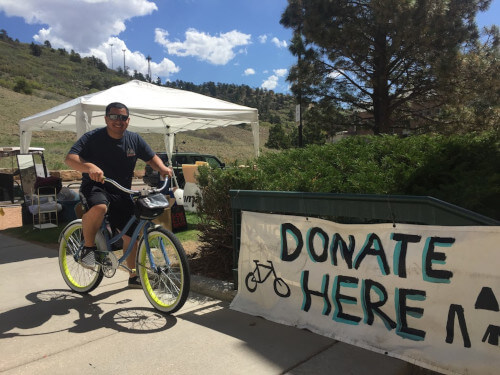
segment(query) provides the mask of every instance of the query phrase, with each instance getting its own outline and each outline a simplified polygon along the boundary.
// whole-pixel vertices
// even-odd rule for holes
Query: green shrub
[[[24,93],[28,95],[31,95],[32,93],[32,88],[29,83],[25,79],[21,77],[22,78],[17,78],[16,83],[13,89],[16,92],[20,93]]]
[[[201,169],[198,181],[204,198],[198,207],[201,220],[199,227],[202,253],[217,254],[216,266],[223,267],[229,274],[233,265],[232,228],[229,189],[254,190],[320,192],[367,194],[387,194],[432,196],[490,217],[500,220],[500,141],[497,133],[486,133],[480,135],[472,134],[448,137],[426,135],[401,138],[394,136],[369,136],[349,137],[335,144],[319,146],[315,145],[299,149],[292,149],[262,156],[256,162],[257,168],[231,168],[224,170]]]
[[[221,269],[230,280],[233,266],[232,221],[229,192],[232,189],[255,190],[258,185],[258,172],[249,168],[228,168],[224,170],[216,169],[212,170],[207,167],[199,167],[198,181],[203,199],[197,201],[197,209],[200,221],[197,226],[200,233],[199,238],[200,244],[200,256],[205,260],[200,263],[204,265],[203,274],[209,276],[212,270],[220,277]]]
[[[435,137],[431,140],[438,146],[426,153],[426,161],[407,180],[404,192],[411,195],[428,195],[488,216],[500,220],[500,144],[498,133],[490,132],[478,135],[472,134],[461,136],[455,136],[447,137],[443,136]]]
[[[413,169],[420,165],[424,157],[422,139],[401,139],[394,136],[367,137],[351,137],[334,144],[320,146],[315,145],[300,149],[293,149],[274,155],[265,156],[259,159],[258,163],[259,167],[264,172],[265,190],[372,194],[398,194],[403,192],[404,183]]]
[[[0,86],[5,88],[13,90],[13,84],[10,80],[2,78],[0,80]]]

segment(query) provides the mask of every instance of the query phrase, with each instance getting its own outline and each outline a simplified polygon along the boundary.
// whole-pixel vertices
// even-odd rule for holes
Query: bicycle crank
[[[102,253],[103,258],[99,263],[101,264],[103,273],[105,277],[110,278],[114,276],[118,267],[118,259],[112,252]]]

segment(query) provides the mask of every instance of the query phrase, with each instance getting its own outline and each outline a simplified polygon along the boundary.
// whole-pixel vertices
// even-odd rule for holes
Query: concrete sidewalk
[[[234,294],[229,285],[202,278],[194,278],[192,292],[185,306],[173,316],[159,314],[151,307],[141,290],[126,290],[127,273],[119,271],[112,279],[107,279],[91,294],[83,296],[71,292],[60,276],[56,250],[32,244],[0,234],[0,294],[0,372],[7,374],[150,374],[160,371],[167,374],[300,374],[412,375],[432,373],[402,361],[336,341],[307,331],[270,322],[260,318],[230,310],[228,302]]]

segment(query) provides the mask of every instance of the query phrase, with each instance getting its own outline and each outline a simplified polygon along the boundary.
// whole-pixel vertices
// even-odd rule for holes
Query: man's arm
[[[164,165],[163,161],[157,156],[159,155],[155,155],[152,159],[146,162],[152,169],[158,171],[163,178],[167,175],[170,177],[174,174],[173,173],[172,169]]]
[[[104,174],[102,170],[94,164],[86,161],[78,155],[69,153],[65,159],[65,164],[71,168],[78,171],[83,173],[87,173],[91,179],[97,182],[103,183]]]

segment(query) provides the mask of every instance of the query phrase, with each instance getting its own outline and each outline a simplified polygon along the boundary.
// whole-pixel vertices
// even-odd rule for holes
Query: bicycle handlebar
[[[145,189],[139,190],[134,190],[128,189],[124,187],[117,182],[109,178],[105,177],[103,177],[104,182],[106,182],[110,183],[116,187],[120,190],[126,193],[134,195],[147,195],[160,192],[166,187],[169,181],[169,178],[167,177],[164,182],[162,186],[158,188]]]

